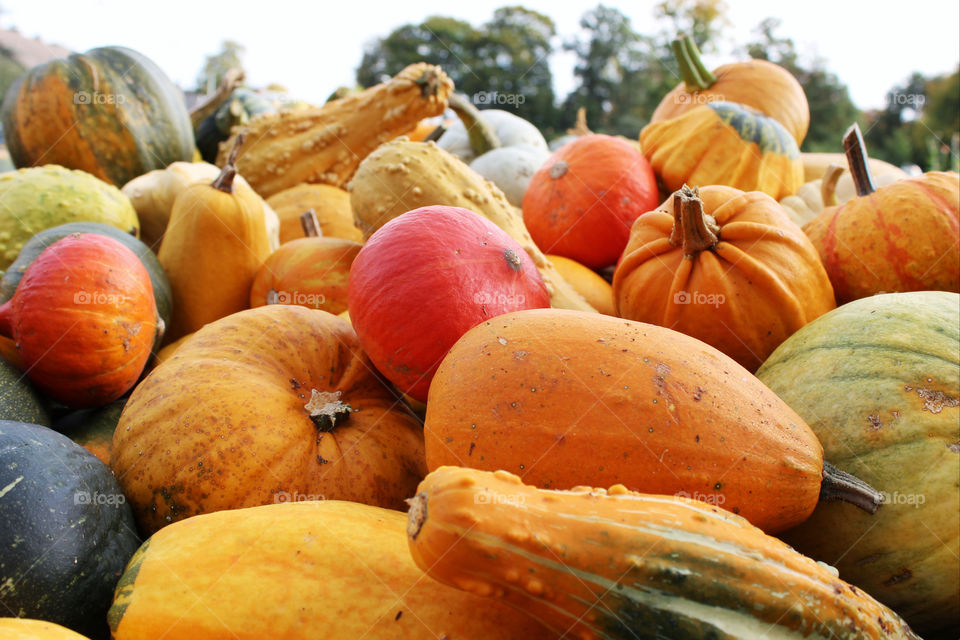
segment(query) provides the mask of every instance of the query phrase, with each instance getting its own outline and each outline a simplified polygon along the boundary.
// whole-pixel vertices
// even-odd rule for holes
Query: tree
[[[728,5],[722,0],[664,0],[655,6],[655,17],[662,21],[669,21],[672,28],[667,32],[667,42],[681,33],[691,35],[700,50],[707,53],[718,50],[717,42],[726,28],[730,27],[730,22],[726,15]],[[664,34],[661,33],[661,41]]]
[[[206,57],[203,67],[197,77],[197,92],[204,94],[213,93],[219,85],[227,71],[233,67],[243,71],[242,59],[245,52],[245,46],[231,40],[222,41],[220,53]]]

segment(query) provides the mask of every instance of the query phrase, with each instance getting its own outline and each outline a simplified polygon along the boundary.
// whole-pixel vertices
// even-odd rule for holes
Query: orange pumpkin
[[[173,521],[208,512],[303,499],[340,499],[399,509],[425,473],[422,429],[419,422],[377,376],[348,323],[328,313],[290,305],[271,305],[234,314],[203,327],[137,386],[124,409],[114,436],[111,464],[143,532],[151,533]]]
[[[285,243],[295,239],[306,237],[300,221],[300,216],[309,209],[313,209],[319,222],[321,236],[341,238],[362,243],[363,234],[354,224],[354,218],[351,206],[349,193],[340,187],[322,184],[300,184],[271,195],[267,202],[280,218],[280,242]]]
[[[684,187],[659,208],[641,217],[634,225],[629,244],[614,274],[613,287],[618,316],[674,329],[712,345],[754,372],[777,346],[805,324],[835,307],[832,286],[813,246],[776,200],[761,192],[745,192],[726,186],[707,186],[697,191]]]
[[[616,315],[615,306],[611,284],[596,272],[576,261],[562,256],[548,254],[546,257],[553,265],[563,278],[593,307],[600,313],[608,315]]]

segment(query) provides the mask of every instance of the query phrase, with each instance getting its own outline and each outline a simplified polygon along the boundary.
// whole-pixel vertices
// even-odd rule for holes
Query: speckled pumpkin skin
[[[135,389],[123,412],[114,436],[111,465],[143,531],[151,533],[172,522],[202,513],[321,496],[330,499],[343,499],[400,509],[425,472],[421,424],[380,381],[348,322],[328,313],[289,305],[271,305],[230,315],[197,331],[165,362],[154,369]],[[304,408],[313,391],[342,393],[340,400],[354,410],[329,431],[320,431]]]
[[[860,587],[900,613],[925,638],[953,638],[960,623],[960,602],[957,598],[960,569],[960,490],[957,471],[960,459],[960,295],[945,292],[918,292],[874,296],[846,304],[810,323],[779,347],[756,374],[806,420],[823,444],[828,460],[841,469],[854,474],[889,496],[887,501],[874,516],[831,503],[820,504],[807,522],[783,534],[784,539],[804,554],[837,566],[840,577]]]

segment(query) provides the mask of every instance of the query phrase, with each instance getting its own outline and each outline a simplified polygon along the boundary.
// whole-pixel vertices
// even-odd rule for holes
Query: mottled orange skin
[[[503,469],[520,475],[526,483],[559,490],[585,484],[600,486],[621,483],[634,490],[668,494],[680,492],[723,501],[723,506],[771,533],[803,521],[817,505],[823,464],[822,448],[809,427],[786,404],[733,360],[708,345],[669,329],[592,313],[546,309],[510,313],[487,321],[466,333],[446,355],[430,387],[425,424],[427,466],[431,469],[453,464],[487,470]]]
[[[769,61],[755,59],[747,61],[721,65],[712,72],[718,78],[709,88],[692,92],[687,91],[685,84],[681,82],[663,98],[651,117],[651,122],[673,119],[698,105],[711,101],[720,100],[743,104],[779,121],[795,139],[799,147],[808,132],[810,116],[809,107],[803,88],[793,75],[784,68]]]
[[[902,620],[864,592],[838,579],[827,566],[819,564],[724,509],[679,497],[634,493],[617,484],[608,490],[580,487],[570,491],[547,491],[523,484],[517,476],[501,471],[491,473],[445,466],[426,476],[409,511],[408,539],[412,558],[431,578],[471,593],[490,596],[519,608],[566,638],[586,640],[650,638],[835,638],[839,640],[919,639]]]
[[[136,254],[116,240],[96,234],[74,234],[54,243],[31,263],[12,298],[0,307],[0,332],[16,341],[22,364],[32,382],[48,395],[71,407],[78,408],[100,406],[116,399],[133,387],[146,365],[157,331],[158,315],[149,274]]]
[[[613,294],[611,284],[593,270],[574,260],[561,256],[547,254],[547,258],[566,281],[592,306],[600,313],[607,315],[616,315]]]
[[[359,242],[329,237],[312,237],[293,240],[284,244],[266,260],[255,276],[250,292],[250,308],[267,305],[270,291],[276,291],[280,304],[296,304],[337,314],[347,310],[347,296],[350,267],[362,246]]]
[[[88,640],[87,637],[57,624],[43,620],[39,620],[24,618],[0,618],[0,635],[6,640]]]
[[[363,235],[359,228],[355,226],[349,193],[344,189],[330,185],[318,184],[299,184],[275,194],[266,200],[280,218],[280,242],[285,243],[305,236],[300,219],[301,215],[309,209],[313,209],[320,225],[320,235],[362,242]]]
[[[880,293],[937,290],[960,292],[960,175],[955,172],[930,172],[918,177],[899,181],[880,188],[868,195],[825,210],[805,226],[804,230],[820,254],[834,287],[838,304]]]
[[[378,377],[348,323],[328,313],[290,305],[271,305],[231,315],[198,331],[136,387],[122,415],[114,437],[111,464],[143,532],[152,533],[170,522],[207,512],[273,503],[297,495],[349,500],[400,509],[425,472],[421,424]],[[341,393],[340,400],[354,410],[325,432],[315,425],[305,407],[313,391]]]
[[[639,218],[632,228],[630,241],[614,274],[613,287],[618,316],[668,327],[703,341],[730,356],[747,369],[754,372],[779,344],[808,322],[835,308],[833,289],[815,248],[778,203],[762,192],[745,192],[725,186],[706,186],[699,190],[705,214],[713,216],[720,228],[718,244],[686,258],[682,247],[669,243],[674,223],[671,197],[657,209]]]

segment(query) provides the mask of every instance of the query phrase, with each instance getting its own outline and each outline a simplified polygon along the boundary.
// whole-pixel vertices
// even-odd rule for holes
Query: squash
[[[405,513],[349,502],[331,500],[306,502],[294,498],[287,503],[216,512],[172,524],[155,534],[140,548],[123,575],[108,617],[114,640],[154,640],[159,637],[211,640],[229,637],[239,640],[306,640],[320,637],[377,640],[510,640],[519,637],[535,640],[556,638],[519,611],[495,601],[475,596],[424,578],[407,551]]]
[[[194,134],[182,93],[155,63],[136,51],[121,47],[101,47],[33,67],[17,80],[7,93],[2,106],[2,121],[6,144],[16,166],[23,167],[46,163],[82,170],[118,187],[139,175],[177,161],[191,160],[194,149]]]
[[[583,136],[555,151],[533,176],[522,203],[524,223],[539,248],[544,252],[562,255],[594,269],[600,269],[616,263],[628,242],[632,222],[642,214],[656,207],[660,199],[655,177],[645,157],[628,143],[611,136],[593,134]]]
[[[280,244],[299,238],[306,237],[301,225],[300,216],[309,209],[313,209],[319,222],[321,236],[339,238],[356,242],[363,242],[363,234],[354,224],[349,194],[343,188],[322,184],[300,184],[277,193],[270,197],[267,202],[277,214],[280,220]]]
[[[164,345],[156,354],[153,361],[153,367],[155,368],[170,358],[179,348],[183,343],[193,335],[193,333],[189,333],[175,340]]]
[[[578,262],[563,256],[546,254],[547,258],[560,274],[592,306],[600,313],[615,316],[616,312],[611,284],[596,272]]]
[[[534,243],[518,210],[508,203],[500,190],[453,156],[431,142],[419,143],[400,139],[383,144],[362,162],[348,188],[351,195],[351,204],[357,224],[367,237],[392,219],[413,209],[433,205],[461,207],[482,215],[506,232],[525,250],[539,270],[550,295],[552,306],[590,311],[594,309],[559,274]]]
[[[310,106],[305,103],[292,100],[284,94],[258,92],[245,87],[237,87],[232,90],[223,102],[212,112],[195,125],[197,147],[204,161],[211,163],[215,162],[220,143],[227,140],[233,128],[247,124],[251,119],[276,112],[281,109],[298,109]]]
[[[796,194],[784,197],[780,201],[794,222],[803,227],[829,206],[834,206],[857,197],[856,187],[850,174],[838,165],[833,165],[832,169],[838,173],[831,172],[801,186]],[[876,187],[886,186],[909,176],[904,171],[896,170],[900,172],[888,171],[878,176],[874,182]]]
[[[48,621],[25,618],[5,618],[0,618],[0,635],[7,640],[88,640],[86,636],[81,635],[64,627]]]
[[[10,362],[6,358],[0,357],[0,420],[7,420],[47,426],[51,426],[51,420],[43,399],[26,377],[23,371]]]
[[[0,537],[0,584],[4,585],[0,598],[5,611],[32,618],[41,618],[67,627],[85,635],[101,637],[106,630],[106,614],[120,573],[140,544],[129,508],[117,483],[107,467],[79,445],[46,427],[8,421],[0,421]]]
[[[13,296],[28,267],[49,246],[67,236],[79,233],[92,233],[109,237],[120,242],[135,253],[148,272],[159,317],[165,324],[170,321],[172,306],[172,296],[169,281],[154,252],[137,238],[112,226],[94,222],[78,222],[61,225],[40,231],[25,243],[19,254],[0,279],[0,303],[5,302]]]
[[[155,170],[138,177],[124,185],[122,190],[130,199],[137,212],[141,225],[141,239],[157,253],[169,222],[175,200],[187,187],[193,184],[204,183],[208,184],[217,178],[221,171],[217,166],[204,162],[176,162],[163,169]],[[254,193],[242,175],[237,175],[234,180],[234,188],[245,193],[246,197],[258,199],[263,208],[265,221],[271,249],[276,249],[280,244],[280,229],[281,225],[278,215],[267,202]]]
[[[876,189],[871,177],[859,128],[855,123],[844,136],[844,143],[859,197],[836,207],[827,208],[805,226],[804,230],[818,251],[833,285],[838,304],[880,293],[931,290],[960,291],[960,174],[953,172],[928,172],[916,178],[904,179]]]
[[[349,324],[330,314],[298,306],[277,304],[241,312],[204,326],[181,345],[171,358],[154,369],[134,390],[123,412],[113,440],[111,462],[142,530],[151,533],[172,522],[202,513],[273,503],[294,495],[324,496],[398,508],[425,473],[422,432],[419,421],[407,412],[376,375]]]
[[[0,333],[14,339],[29,378],[44,393],[72,408],[100,406],[119,398],[136,383],[148,360],[158,332],[164,329],[158,315],[148,272],[134,252],[114,239],[94,233],[71,235],[56,242],[41,253],[26,271],[13,297],[0,306]]]
[[[518,473],[529,485],[563,490],[581,484],[599,485],[621,483],[634,490],[668,494],[684,492],[734,511],[769,533],[783,530],[806,520],[820,499],[845,499],[875,511],[881,496],[861,483],[838,495],[832,467],[824,463],[821,445],[807,425],[779,398],[734,361],[700,341],[668,329],[597,314],[551,309],[513,312],[481,324],[465,334],[443,359],[430,388],[425,421],[426,457],[429,470],[451,464]]]
[[[417,565],[432,578],[465,591],[501,600],[529,614],[559,635],[586,640],[652,638],[716,638],[751,640],[756,638],[919,639],[897,615],[860,590],[838,579],[832,568],[807,558],[738,517],[717,507],[678,497],[632,493],[619,483],[608,490],[579,487],[571,491],[545,491],[523,484],[518,476],[502,471],[494,473],[444,466],[427,476],[410,502],[408,533],[410,551]]]
[[[71,412],[57,419],[53,427],[90,452],[106,465],[109,466],[113,435],[128,397],[124,396],[101,407],[90,409],[82,409]]]
[[[129,199],[116,188],[82,171],[72,171],[56,165],[47,165],[0,174],[0,200],[6,205],[0,208],[0,275],[17,258],[23,245],[35,234],[45,229],[72,222],[86,221],[103,223],[117,228],[136,237],[139,231],[137,215]]]
[[[484,320],[512,311],[550,306],[549,296],[543,281],[531,259],[509,235],[486,218],[462,208],[435,206],[416,209],[388,222],[370,237],[357,256],[350,271],[348,300],[351,322],[364,348],[379,371],[403,392],[422,402],[426,401],[431,379],[441,359],[462,334]]]
[[[613,288],[619,317],[668,327],[699,339],[725,353],[751,372],[756,370],[780,343],[809,321],[835,308],[833,289],[815,248],[775,200],[760,191],[747,193],[725,186],[708,186],[698,190],[684,187],[660,208],[638,218],[630,232],[630,241],[613,276]]]
[[[735,103],[718,101],[695,107],[672,119],[653,122],[645,127],[640,134],[641,146],[655,172],[669,191],[677,191],[685,184],[692,186],[724,185],[747,191],[762,191],[777,200],[796,192],[803,183],[803,168],[796,142],[778,121]]]
[[[651,117],[651,122],[673,119],[700,105],[718,101],[732,102],[742,104],[778,121],[794,139],[798,148],[802,143],[809,128],[810,110],[803,88],[794,76],[784,68],[767,60],[757,59],[722,65],[711,72],[707,70],[700,58],[700,53],[693,39],[687,35],[672,41],[672,47],[683,81],[663,98]]]
[[[447,105],[447,99],[453,88],[453,83],[439,67],[420,62],[407,67],[387,82],[317,107],[279,113],[258,118],[237,130],[220,148],[217,164],[222,165],[237,136],[244,131],[251,142],[237,160],[239,170],[260,195],[268,197],[301,183],[322,183],[344,187],[361,161],[380,144],[408,131],[422,118],[442,114]]]
[[[242,141],[241,137],[219,175],[212,184],[194,184],[187,187],[175,200],[168,227],[158,257],[169,277],[174,298],[174,309],[165,341],[170,342],[207,324],[235,312],[248,308],[250,290],[257,272],[271,253],[261,202],[252,191],[233,187],[237,171],[234,161]]]
[[[449,105],[457,114],[460,120],[447,128],[437,141],[437,145],[453,154],[479,174],[498,186],[512,205],[520,206],[531,179],[534,174],[550,155],[547,144],[543,136],[533,124],[509,112],[495,109],[480,111],[463,95],[454,93],[450,96]]]
[[[960,623],[960,601],[956,598],[960,571],[960,493],[957,486],[960,404],[960,295],[944,292],[916,292],[872,296],[846,304],[807,325],[779,347],[756,374],[805,419],[822,442],[828,457],[840,468],[862,477],[884,493],[885,502],[876,515],[868,517],[827,504],[818,505],[810,520],[783,534],[784,539],[803,553],[838,566],[842,578],[864,589],[898,612],[925,638],[953,638]]]
[[[824,177],[831,166],[847,167],[847,161],[845,153],[809,152],[801,152],[800,156],[804,169],[804,182],[808,183]],[[897,166],[876,158],[869,158],[868,162],[872,175],[876,178],[883,176],[893,176],[897,179],[910,177],[904,170]],[[845,179],[850,179],[851,183],[850,193],[856,194],[851,180],[848,175]]]

